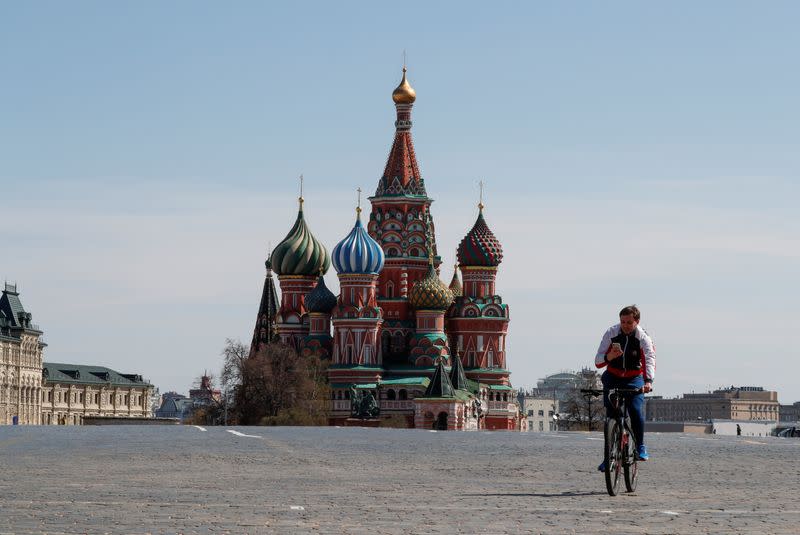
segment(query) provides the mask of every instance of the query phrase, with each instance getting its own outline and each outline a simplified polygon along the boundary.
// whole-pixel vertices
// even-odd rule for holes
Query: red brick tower
[[[506,362],[505,340],[509,322],[509,308],[496,293],[495,284],[497,269],[503,258],[502,246],[486,224],[483,215],[483,202],[479,206],[479,215],[473,227],[460,243],[457,253],[463,280],[463,295],[457,298],[448,311],[447,318],[449,339],[461,359],[468,378],[487,385],[488,409],[484,421],[484,428],[510,430],[518,428],[520,416],[515,401],[516,394],[510,383]]]
[[[473,227],[459,245],[457,254],[463,281],[463,295],[456,298],[447,315],[448,331],[451,345],[462,357],[462,363],[469,378],[489,385],[509,385],[509,373],[506,368],[505,339],[509,321],[509,308],[495,292],[495,279],[503,254],[501,245],[489,228],[483,217],[483,204],[480,203],[478,217]]]
[[[433,225],[429,210],[432,200],[428,198],[416,159],[411,134],[411,111],[417,94],[407,81],[405,66],[401,82],[392,95],[398,117],[395,123],[396,132],[383,175],[380,180],[375,195],[370,198],[372,206],[368,228],[369,234],[383,249],[386,259],[377,283],[378,304],[384,310],[384,321],[381,332],[381,348],[385,364],[407,364],[409,340],[414,331],[415,319],[414,313],[408,302],[408,293],[416,282],[426,277],[428,269],[428,249],[426,245],[426,231],[431,233],[431,248],[436,256],[436,248]],[[439,258],[434,257],[435,265],[439,265]]]

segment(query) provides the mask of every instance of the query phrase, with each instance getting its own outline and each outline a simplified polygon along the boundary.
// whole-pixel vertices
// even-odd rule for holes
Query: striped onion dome
[[[458,263],[454,267],[454,272],[453,277],[450,283],[449,288],[453,293],[454,297],[463,296],[463,288],[458,276]]]
[[[430,263],[427,275],[422,279],[416,282],[409,293],[409,301],[414,308],[418,310],[446,310],[454,300],[453,293],[439,278],[432,263]]]
[[[299,211],[294,225],[283,241],[278,244],[273,251],[271,257],[272,269],[279,275],[298,275],[311,276],[327,272],[330,266],[330,257],[325,247],[312,235],[304,218],[302,205],[304,200],[301,197]]]
[[[329,314],[337,304],[337,297],[327,287],[324,282],[324,278],[320,273],[316,286],[305,297],[305,303],[306,309],[310,312],[322,313]]]
[[[384,264],[384,253],[380,245],[370,237],[362,224],[360,216],[360,209],[358,209],[356,223],[350,233],[333,248],[332,259],[334,267],[339,274],[376,274],[380,272]]]
[[[477,219],[473,227],[462,240],[458,248],[457,255],[459,264],[466,267],[475,266],[487,266],[496,267],[501,263],[503,256],[502,246],[489,228],[484,219],[482,211],[484,206],[480,205],[480,211]]]

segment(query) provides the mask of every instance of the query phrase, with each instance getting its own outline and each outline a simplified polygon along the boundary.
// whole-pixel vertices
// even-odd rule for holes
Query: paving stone
[[[600,435],[584,433],[549,434],[497,432],[433,433],[416,430],[310,428],[236,428],[257,438],[237,437],[218,427],[202,432],[192,427],[8,427],[0,427],[0,531],[12,533],[317,533],[321,534],[568,533],[800,533],[800,440],[767,437],[743,440],[739,437],[648,434],[648,444],[653,460],[641,466],[639,488],[634,495],[607,496],[602,475],[595,470],[603,453]]]

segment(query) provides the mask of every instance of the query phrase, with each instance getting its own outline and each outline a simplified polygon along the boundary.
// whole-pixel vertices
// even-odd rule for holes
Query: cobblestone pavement
[[[191,426],[15,427],[0,427],[0,533],[345,533],[350,534],[403,533],[800,533],[800,439],[648,434],[648,445],[653,459],[641,468],[638,492],[613,498],[606,494],[602,475],[595,470],[602,456],[601,434],[569,433],[439,432],[348,428],[199,428]]]

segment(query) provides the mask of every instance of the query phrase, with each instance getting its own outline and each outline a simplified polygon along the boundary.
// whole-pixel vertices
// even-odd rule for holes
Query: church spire
[[[279,302],[273,276],[270,252],[266,261],[265,260],[266,275],[252,341],[250,350],[250,354],[254,355],[265,345],[277,340],[276,322],[276,318],[279,308]]]
[[[424,185],[416,159],[411,134],[411,111],[416,98],[416,92],[407,80],[406,74],[407,70],[404,65],[401,82],[391,95],[396,107],[397,117],[395,124],[396,131],[394,141],[388,157],[385,169],[378,186],[375,196],[404,196],[427,197]]]
[[[454,387],[444,367],[444,359],[439,359],[433,376],[429,384],[423,397],[428,398],[451,398],[455,397]]]

